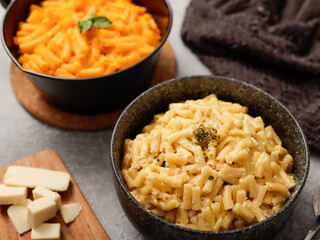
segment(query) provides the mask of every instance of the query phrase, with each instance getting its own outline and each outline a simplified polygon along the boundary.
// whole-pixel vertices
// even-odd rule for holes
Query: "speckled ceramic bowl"
[[[171,80],[156,86],[148,90],[139,96],[126,108],[116,124],[113,134],[111,144],[111,157],[114,173],[115,188],[122,207],[127,216],[132,223],[142,234],[151,239],[206,239],[223,240],[232,239],[236,240],[255,239],[269,239],[271,235],[275,234],[286,222],[296,206],[298,198],[306,181],[309,169],[309,152],[305,137],[300,126],[294,118],[284,106],[272,96],[261,90],[253,86],[237,80],[223,77],[205,76],[192,76]],[[284,145],[293,157],[294,161],[294,174],[297,183],[284,207],[274,215],[264,221],[242,229],[219,232],[194,230],[181,227],[170,223],[152,214],[136,201],[129,192],[122,178],[120,173],[123,154],[123,144],[125,139],[128,138],[134,139],[135,135],[141,132],[143,126],[147,124],[151,121],[154,114],[166,111],[170,103],[191,99],[202,98],[212,93],[217,94],[219,99],[228,101],[237,102],[248,107],[250,116],[262,116],[266,124],[271,124],[274,128],[282,140]]]

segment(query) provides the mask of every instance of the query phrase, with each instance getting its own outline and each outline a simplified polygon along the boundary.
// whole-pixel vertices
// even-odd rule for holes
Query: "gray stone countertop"
[[[112,172],[109,155],[111,136],[113,129],[87,132],[66,130],[50,126],[32,117],[17,101],[12,91],[10,83],[9,70],[11,62],[4,49],[0,46],[0,161],[0,168],[30,155],[46,149],[53,149],[60,155],[79,186],[91,207],[111,239],[130,239],[134,240],[143,239],[141,235],[130,223],[119,205],[113,185]],[[285,226],[273,239],[277,240],[284,239],[303,239],[309,228],[315,225],[316,221],[312,209],[313,194],[320,179],[320,153],[311,152],[311,167],[307,183],[301,195],[297,208]],[[174,24],[169,39],[175,53],[177,64],[177,77],[201,74],[210,74],[209,70],[200,62],[182,42],[180,36],[180,30],[185,11],[190,0],[169,0],[174,13]],[[1,19],[4,15],[5,11],[1,7],[0,12]]]

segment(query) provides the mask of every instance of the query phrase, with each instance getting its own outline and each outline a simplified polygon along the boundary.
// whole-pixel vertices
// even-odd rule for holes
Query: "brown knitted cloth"
[[[320,2],[311,0],[192,0],[186,12],[181,34],[184,41],[215,74],[233,77],[253,84],[270,93],[287,106],[302,126],[307,136],[309,145],[320,151],[320,15]]]

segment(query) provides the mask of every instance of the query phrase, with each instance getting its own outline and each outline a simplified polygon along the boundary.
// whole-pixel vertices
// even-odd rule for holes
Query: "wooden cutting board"
[[[71,177],[71,181],[68,190],[64,192],[60,192],[62,204],[65,204],[77,202],[82,205],[82,210],[76,219],[72,222],[68,224],[65,224],[62,219],[59,211],[56,216],[56,217],[47,222],[61,223],[61,240],[75,240],[79,239],[86,240],[110,240],[99,221],[96,217],[80,190],[73,178]],[[8,167],[12,165],[24,166],[42,168],[54,170],[64,171],[70,174],[59,155],[54,150],[45,150],[11,164],[0,169],[0,184],[2,184],[4,175]],[[7,214],[7,210],[8,206],[0,206],[0,239],[11,240],[31,240],[31,230],[21,235],[16,233]],[[32,199],[31,189],[28,189],[28,198]]]

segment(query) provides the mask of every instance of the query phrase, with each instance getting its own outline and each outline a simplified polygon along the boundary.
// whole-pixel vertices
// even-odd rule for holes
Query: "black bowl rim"
[[[309,149],[304,132],[297,121],[287,108],[278,100],[270,94],[259,88],[253,85],[233,78],[221,76],[211,75],[190,75],[192,76],[181,77],[175,78],[162,83],[156,85],[150,88],[142,93],[133,100],[124,110],[120,116],[114,128],[111,140],[111,149],[110,154],[113,171],[117,181],[126,195],[141,211],[164,224],[166,224],[174,228],[193,233],[199,234],[212,235],[226,235],[224,236],[232,235],[238,233],[244,233],[248,231],[258,230],[259,226],[267,224],[272,221],[284,212],[286,211],[286,209],[296,201],[300,195],[307,180],[310,164],[310,153]],[[150,212],[144,207],[132,196],[127,187],[122,181],[121,177],[118,172],[114,160],[114,154],[113,147],[117,130],[121,124],[122,118],[130,108],[146,95],[153,91],[155,91],[165,85],[167,85],[177,81],[189,79],[193,79],[194,78],[211,78],[213,79],[217,78],[222,79],[228,81],[239,83],[251,88],[265,95],[277,104],[292,118],[298,129],[301,134],[304,145],[306,162],[304,174],[300,185],[295,193],[291,195],[291,197],[280,210],[270,217],[265,220],[261,222],[238,229],[222,231],[206,231],[198,230],[187,228],[168,222],[154,214]]]
[[[15,65],[22,71],[26,73],[34,76],[39,77],[50,79],[56,81],[73,81],[77,80],[82,81],[88,81],[98,79],[103,79],[107,77],[111,77],[115,75],[117,75],[136,67],[136,66],[141,64],[149,59],[159,51],[167,40],[172,28],[173,20],[173,12],[170,4],[167,0],[163,0],[166,4],[168,10],[169,16],[169,22],[166,34],[162,39],[162,40],[155,50],[143,59],[133,65],[116,72],[104,75],[94,77],[84,78],[66,78],[53,76],[35,72],[23,68],[17,60],[11,53],[5,41],[4,36],[4,25],[7,18],[8,13],[17,0],[15,1],[11,1],[6,10],[6,12],[3,18],[2,23],[2,31],[1,38],[2,44],[5,50]]]

